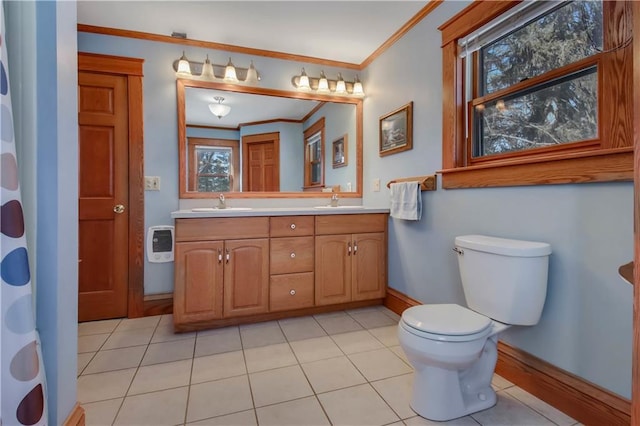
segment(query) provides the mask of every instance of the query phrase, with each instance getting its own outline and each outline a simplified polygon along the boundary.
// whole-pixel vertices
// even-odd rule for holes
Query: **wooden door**
[[[315,237],[315,301],[316,305],[324,305],[349,302],[352,296],[351,285],[351,266],[352,258],[349,248],[351,244],[351,235],[324,235]]]
[[[253,135],[243,137],[243,191],[258,192],[280,191],[279,138],[279,132],[273,133]]]
[[[128,228],[129,224],[128,203],[128,109],[127,80],[126,76],[78,72],[79,174],[79,321],[123,317],[127,317],[128,279]]]
[[[352,237],[353,251],[352,256],[352,297],[353,301],[366,300],[380,298],[384,298],[386,294],[386,266],[385,243],[384,233],[367,233],[363,234],[354,234]]]
[[[224,317],[231,317],[263,313],[268,311],[269,281],[269,239],[247,239],[245,240],[225,240],[224,253],[225,261],[224,272]]]
[[[174,324],[182,324],[222,318],[223,302],[223,241],[214,241],[212,242],[182,242],[175,245],[175,282],[173,306]]]

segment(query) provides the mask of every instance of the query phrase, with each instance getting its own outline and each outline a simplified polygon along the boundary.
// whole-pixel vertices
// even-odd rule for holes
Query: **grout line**
[[[193,370],[195,362],[195,356],[197,344],[197,333],[195,334],[193,346],[191,364],[191,368],[189,376],[189,382],[187,392],[187,397],[185,407],[185,411],[183,419],[184,419],[183,424],[187,423],[188,410],[190,398],[191,389],[192,385],[193,374]]]

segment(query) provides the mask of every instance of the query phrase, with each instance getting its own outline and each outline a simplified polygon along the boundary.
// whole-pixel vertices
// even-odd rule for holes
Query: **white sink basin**
[[[341,205],[333,207],[333,206],[328,205],[325,205],[321,206],[315,206],[316,209],[363,209],[364,207],[365,206],[357,205],[350,205],[352,206],[346,205]]]
[[[212,207],[206,207],[204,208],[193,208],[192,211],[195,212],[215,212],[236,211],[243,211],[250,210],[253,208],[245,207],[229,207],[222,209],[216,207],[210,208]]]

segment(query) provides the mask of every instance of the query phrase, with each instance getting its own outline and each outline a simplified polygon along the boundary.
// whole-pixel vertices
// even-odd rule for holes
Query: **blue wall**
[[[423,193],[423,219],[416,223],[391,220],[389,228],[389,286],[425,303],[465,303],[455,256],[451,249],[455,236],[472,233],[544,241],[552,245],[547,299],[540,324],[534,327],[514,327],[502,335],[504,341],[629,399],[631,388],[632,340],[632,288],[617,276],[617,267],[633,258],[633,183],[610,183],[527,187],[450,190]],[[367,98],[364,104],[364,154],[365,205],[388,206],[389,194],[384,184],[393,178],[434,173],[442,167],[442,89],[440,35],[437,27],[467,5],[460,2],[445,2],[367,68],[365,75]],[[409,102],[414,101],[414,146],[412,150],[381,158],[378,154],[377,141],[378,131],[376,118]],[[375,177],[381,178],[382,192],[370,192],[370,184]]]

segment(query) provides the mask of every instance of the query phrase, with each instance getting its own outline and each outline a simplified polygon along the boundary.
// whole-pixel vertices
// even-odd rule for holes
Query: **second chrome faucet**
[[[217,208],[219,209],[223,209],[227,208],[225,199],[224,194],[220,193],[219,197],[218,197],[219,199]]]

